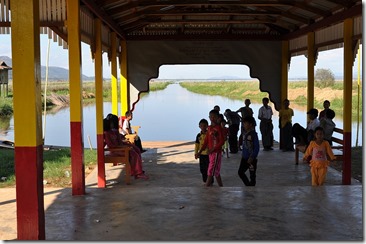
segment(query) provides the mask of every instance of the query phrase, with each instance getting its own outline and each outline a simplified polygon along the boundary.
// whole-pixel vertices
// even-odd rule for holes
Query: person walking
[[[262,137],[262,143],[265,151],[273,150],[273,138],[274,140],[273,133],[273,128],[272,117],[273,113],[272,108],[268,105],[269,103],[269,99],[265,96],[262,100],[263,105],[259,110],[258,114],[258,118],[260,121],[260,130]]]
[[[294,110],[289,107],[290,103],[291,102],[287,99],[286,98],[283,102],[283,108],[280,109],[279,114],[279,126],[280,130],[281,146],[283,152],[290,151],[294,151],[293,141],[292,130],[292,118],[294,115]]]
[[[255,120],[252,116],[248,116],[243,119],[243,125],[246,131],[243,138],[242,155],[240,165],[238,170],[238,174],[241,179],[246,186],[255,186],[256,184],[257,157],[259,152],[259,142],[257,133],[254,128],[255,128]],[[249,168],[250,182],[245,173]]]
[[[324,140],[324,132],[322,127],[319,126],[315,128],[315,134],[314,132],[315,139],[311,141],[305,152],[303,159],[306,161],[310,162],[311,171],[312,179],[312,186],[320,186],[324,184],[327,172],[327,168],[331,162],[327,158],[327,154],[331,161],[337,159],[334,155],[330,145],[329,145],[328,141]]]
[[[208,147],[209,160],[208,175],[206,183],[206,187],[212,186],[213,177],[215,176],[217,182],[220,187],[224,186],[223,185],[220,173],[221,166],[222,152],[222,148],[224,141],[223,131],[220,124],[218,122],[219,112],[213,109],[209,113],[209,118],[211,123],[207,130],[207,134],[205,138],[204,142],[201,148],[198,152],[198,157]]]

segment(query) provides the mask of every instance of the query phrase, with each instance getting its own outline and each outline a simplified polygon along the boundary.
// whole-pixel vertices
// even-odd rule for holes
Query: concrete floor
[[[86,178],[86,196],[71,196],[71,189],[45,189],[46,240],[111,241],[246,241],[254,240],[276,241],[360,241],[364,240],[363,229],[363,186],[356,180],[352,180],[352,184],[347,186],[342,185],[342,174],[330,167],[325,185],[321,187],[312,187],[309,165],[300,162],[299,166],[294,164],[294,152],[283,152],[276,148],[272,151],[261,151],[258,158],[257,185],[253,187],[245,187],[237,175],[241,154],[230,154],[230,158],[223,157],[221,174],[224,186],[220,188],[215,184],[210,188],[204,188],[197,162],[193,156],[194,142],[143,142],[143,146],[149,150],[143,154],[145,172],[150,176],[149,180],[132,180],[132,185],[125,185],[123,179],[124,175],[123,166],[114,166],[106,165],[107,173],[108,187],[104,189],[96,188],[96,170]],[[16,226],[15,193],[14,189],[0,189],[0,236],[2,240],[16,240]]]

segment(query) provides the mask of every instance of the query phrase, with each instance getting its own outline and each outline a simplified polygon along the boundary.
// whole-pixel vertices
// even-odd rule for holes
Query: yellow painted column
[[[103,80],[102,47],[101,32],[102,24],[100,19],[96,18],[94,21],[95,45],[95,51],[94,55],[95,61],[94,60],[95,66],[95,82],[96,104],[96,121],[97,143],[97,148],[98,170],[98,187],[103,188],[106,186],[105,174],[104,155],[104,149],[103,126]]]
[[[281,77],[281,103],[279,104],[279,108],[282,108],[283,104],[283,101],[288,98],[288,76],[289,56],[289,42],[287,41],[282,41],[282,50]],[[283,149],[283,142],[280,131],[279,130],[279,135],[280,141],[279,145],[280,149]]]
[[[115,32],[111,32],[110,36],[111,42],[111,81],[112,101],[112,113],[118,116],[118,95],[117,88],[118,90],[117,83],[117,67],[116,48],[117,48],[116,41],[116,34]]]
[[[40,70],[40,37],[39,14],[39,0],[18,0],[11,3],[11,31],[12,53],[13,81],[14,134],[15,148],[15,168],[16,186],[17,240],[45,240],[45,225],[43,179],[43,150],[42,127],[41,73]]]
[[[343,149],[343,156],[344,154],[342,177],[342,184],[347,185],[351,184],[351,141],[352,119],[352,84],[353,80],[352,73],[352,68],[354,60],[354,55],[352,46],[353,26],[353,19],[349,18],[344,21],[344,86],[343,99],[343,129],[344,133],[343,138],[344,142]]]
[[[313,32],[309,32],[307,37],[308,45],[308,52],[307,50],[308,58],[307,57],[308,65],[308,78],[307,97],[307,111],[312,108],[314,107],[314,76],[315,56],[315,33]]]
[[[127,77],[127,45],[126,41],[121,41],[121,46],[122,48],[120,56],[120,67],[121,77],[120,81],[121,85],[120,84],[121,110],[121,116],[124,116],[125,114],[129,109],[129,92]]]
[[[282,62],[281,67],[282,65],[282,69],[281,76],[282,74],[281,85],[281,106],[280,106],[282,109],[282,101],[287,98],[288,98],[288,75],[289,57],[289,42],[287,41],[282,41]]]
[[[72,195],[85,195],[85,177],[84,154],[83,131],[83,127],[82,120],[83,122],[82,91],[82,69],[81,50],[80,27],[80,1],[68,0],[67,5],[67,17],[68,39],[69,61],[69,79],[70,101],[70,125],[71,159],[72,181]]]

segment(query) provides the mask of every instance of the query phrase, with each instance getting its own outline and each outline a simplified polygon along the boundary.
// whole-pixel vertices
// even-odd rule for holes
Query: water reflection
[[[224,97],[203,95],[192,93],[183,88],[178,84],[172,84],[162,91],[152,92],[145,96],[136,104],[132,125],[141,125],[139,132],[142,141],[193,141],[197,133],[199,132],[198,123],[200,119],[204,118],[208,119],[208,113],[216,104],[220,106],[222,112],[228,108],[235,111],[244,105],[244,101],[228,99]],[[64,108],[54,114],[47,114],[46,119],[46,127],[45,144],[49,145],[70,146],[70,113],[69,108]],[[89,149],[89,146],[96,147],[96,136],[95,105],[89,105],[83,107],[83,124],[84,146]],[[306,108],[299,108],[292,105],[295,115],[293,119],[293,123],[299,123],[303,125],[306,123]],[[0,132],[0,138],[13,141],[14,136],[13,127],[13,120],[11,117],[7,131]],[[278,112],[274,110],[273,104],[270,104],[274,111],[273,121],[274,127],[274,140],[279,141]],[[259,125],[258,114],[259,107],[263,104],[251,104],[258,125]],[[356,129],[357,123],[352,123],[352,145],[355,146],[356,136]],[[111,112],[111,103],[105,102],[103,108],[104,112],[104,116]],[[334,121],[338,127],[343,128],[343,123],[342,118],[336,117]],[[362,133],[360,133],[358,141],[362,143]],[[257,130],[260,140],[261,136],[257,125]],[[362,131],[362,125],[360,125],[360,131]],[[89,145],[89,136],[91,145]]]

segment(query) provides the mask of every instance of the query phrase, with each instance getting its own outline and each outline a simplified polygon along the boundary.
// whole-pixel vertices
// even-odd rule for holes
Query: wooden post
[[[72,195],[85,195],[85,177],[84,154],[83,131],[82,121],[83,121],[82,93],[81,50],[80,27],[80,1],[68,0],[67,5],[67,19],[68,35],[69,57],[69,70],[70,104],[70,121],[71,155],[72,183]]]
[[[120,81],[121,89],[120,87],[121,95],[120,93],[121,101],[121,116],[124,116],[125,114],[129,109],[129,97],[128,93],[129,89],[128,87],[127,72],[127,45],[126,41],[121,41],[122,51],[121,49],[120,60],[121,83]]]
[[[307,51],[308,57],[307,56],[308,62],[308,78],[307,97],[307,111],[308,111],[312,108],[314,108],[314,76],[315,56],[315,33],[313,32],[309,32],[308,35],[308,53]]]
[[[353,26],[353,19],[349,18],[344,21],[344,83],[343,102],[344,100],[343,109],[343,129],[344,133],[343,138],[344,142],[343,147],[343,156],[344,154],[342,177],[342,184],[347,185],[351,184],[351,133],[352,127],[351,128],[352,119],[352,81],[353,83],[352,74],[352,68],[354,59],[354,55],[352,46]]]
[[[95,27],[95,55],[94,53],[95,61],[95,81],[96,103],[96,119],[97,141],[97,148],[98,170],[98,187],[103,189],[106,185],[105,174],[104,153],[104,149],[103,126],[103,87],[102,64],[102,49],[101,32],[102,24],[100,19],[96,18],[94,21]]]
[[[42,108],[41,92],[40,51],[39,1],[35,0],[18,0],[12,2],[11,8],[12,12],[11,19],[11,33],[13,68],[13,90],[14,124],[15,160],[17,225],[17,240],[45,240],[45,226],[44,203],[43,178],[43,152],[42,129],[42,118],[41,114]]]
[[[117,68],[116,47],[117,49],[116,42],[117,42],[116,38],[116,34],[115,32],[111,32],[110,36],[111,42],[111,80],[112,100],[112,114],[114,114],[118,116],[118,95],[117,88],[118,90],[117,81]]]
[[[281,77],[282,75],[281,84],[281,103],[279,107],[282,108],[283,106],[283,101],[288,98],[288,76],[289,56],[289,42],[287,41],[282,41],[282,64]],[[280,137],[279,144],[279,148],[282,149],[284,148],[283,142],[280,131],[279,129],[279,139]]]

